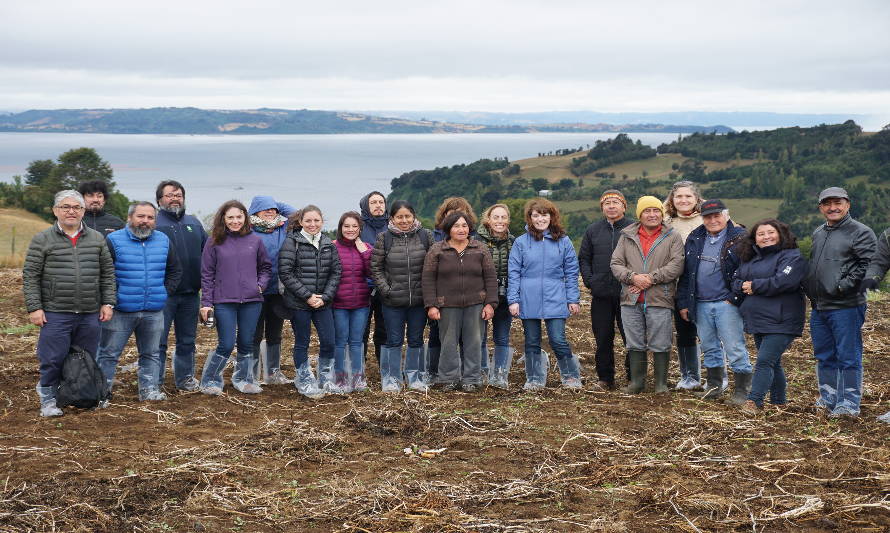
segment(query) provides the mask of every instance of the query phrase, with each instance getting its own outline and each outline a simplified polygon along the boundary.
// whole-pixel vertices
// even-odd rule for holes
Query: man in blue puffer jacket
[[[107,238],[108,248],[114,262],[118,298],[116,308],[111,320],[102,325],[101,340],[96,359],[111,389],[119,358],[131,334],[135,333],[138,354],[138,390],[139,400],[157,401],[166,399],[166,395],[159,390],[159,348],[164,322],[163,310],[168,297],[180,283],[182,272],[174,251],[167,236],[155,230],[157,210],[151,202],[136,202],[129,207],[127,226],[109,234]]]

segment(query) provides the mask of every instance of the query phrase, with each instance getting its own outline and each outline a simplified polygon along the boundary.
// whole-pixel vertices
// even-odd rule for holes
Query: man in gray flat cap
[[[877,244],[874,231],[852,218],[849,213],[851,202],[846,190],[839,187],[829,187],[819,194],[819,210],[827,221],[813,232],[811,257],[804,287],[812,305],[810,327],[814,353],[817,363],[817,377],[820,396],[815,405],[824,409],[834,416],[859,416],[862,387],[862,358],[863,350],[861,330],[866,314],[866,298],[861,286]]]

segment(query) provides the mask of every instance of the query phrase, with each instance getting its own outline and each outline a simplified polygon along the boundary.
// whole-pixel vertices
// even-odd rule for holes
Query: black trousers
[[[683,320],[679,313],[679,309],[675,306],[674,313],[674,317],[676,332],[677,333],[676,342],[678,348],[696,346],[696,341],[697,333],[695,323],[690,320],[690,321]],[[689,310],[690,317],[694,316],[694,309]]]
[[[599,380],[611,384],[615,382],[615,371],[614,348],[615,328],[616,322],[622,339],[626,341],[621,320],[620,305],[620,297],[591,297],[591,323],[596,345],[595,359],[596,363],[596,369]],[[628,369],[627,357],[625,357],[625,368]]]
[[[382,308],[382,298],[376,291],[370,300],[370,307],[371,309],[363,338],[367,340],[371,332],[371,319],[373,318],[374,325],[373,342],[375,349],[375,356],[378,362],[380,358],[380,346],[386,344],[387,338],[383,313]],[[364,350],[365,358],[367,357],[368,343],[365,341]]]

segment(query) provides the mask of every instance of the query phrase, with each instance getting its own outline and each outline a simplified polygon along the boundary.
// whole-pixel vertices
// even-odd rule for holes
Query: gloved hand
[[[870,290],[875,290],[878,285],[878,281],[873,278],[866,278],[861,281],[860,288],[861,293],[865,293]]]

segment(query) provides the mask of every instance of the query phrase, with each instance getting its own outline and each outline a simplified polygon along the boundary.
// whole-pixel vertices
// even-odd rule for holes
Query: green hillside
[[[663,198],[674,181],[687,178],[699,184],[705,196],[720,197],[726,201],[734,219],[747,225],[768,216],[777,216],[791,225],[799,236],[807,236],[821,221],[816,206],[817,191],[829,186],[845,186],[853,198],[852,214],[878,231],[887,226],[890,209],[890,129],[869,135],[851,120],[843,124],[724,134],[694,134],[657,148],[657,154],[621,135],[607,141],[599,141],[589,150],[572,147],[513,162],[502,160],[481,160],[471,164],[408,172],[393,180],[391,198],[403,198],[413,202],[423,217],[431,217],[440,201],[447,195],[463,195],[479,210],[497,200],[508,202],[518,215],[519,205],[542,189],[552,190],[551,197],[565,213],[569,234],[577,240],[590,222],[599,218],[598,199],[603,189],[614,188],[621,190],[633,204],[639,196],[650,194]],[[514,230],[521,230],[521,221],[515,221]]]

